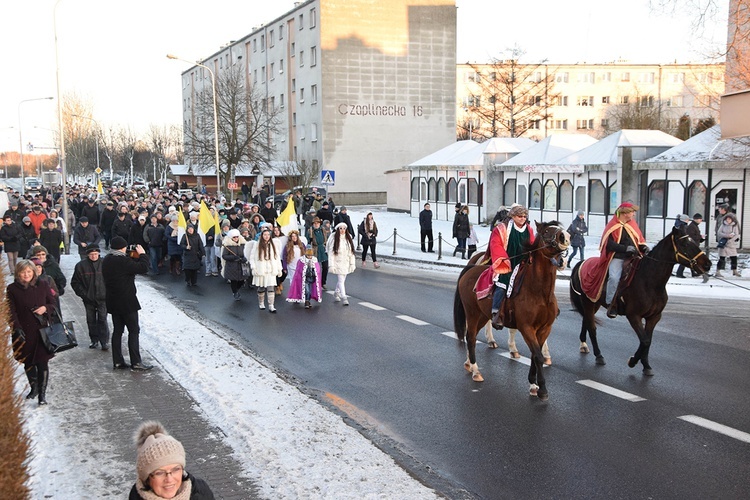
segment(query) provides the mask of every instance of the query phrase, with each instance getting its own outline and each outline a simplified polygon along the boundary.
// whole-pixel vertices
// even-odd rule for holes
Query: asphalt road
[[[351,306],[344,307],[327,294],[322,304],[308,311],[277,299],[278,315],[258,310],[256,294],[246,290],[240,302],[233,302],[229,286],[220,279],[200,276],[198,288],[186,288],[181,278],[162,276],[155,281],[199,321],[217,322],[236,332],[236,337],[304,391],[337,410],[414,475],[451,498],[746,498],[750,471],[750,400],[747,396],[750,302],[672,298],[657,329],[649,357],[656,376],[643,377],[640,366],[630,370],[625,363],[637,347],[637,339],[624,318],[606,320],[599,330],[600,345],[608,365],[596,366],[592,355],[579,354],[580,317],[571,310],[565,285],[558,288],[561,312],[550,338],[554,366],[546,369],[550,399],[547,403],[528,396],[527,365],[504,357],[506,332],[496,333],[501,349],[478,346],[478,363],[486,382],[474,383],[464,369],[465,351],[451,330],[454,277],[386,266],[379,270],[359,269],[346,280]],[[529,354],[519,335],[521,354]],[[330,276],[328,285],[332,290],[336,277]]]

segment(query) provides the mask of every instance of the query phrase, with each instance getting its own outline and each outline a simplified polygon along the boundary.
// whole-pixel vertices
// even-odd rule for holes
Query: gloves
[[[626,249],[626,253],[629,255],[633,255],[636,253],[636,249],[634,246],[630,245],[628,245]]]
[[[650,250],[650,249],[647,245],[643,244],[641,244],[640,246],[639,244],[639,249],[642,254],[645,254],[649,252]]]
[[[240,262],[243,264],[249,263],[248,262],[247,258],[243,256],[243,257],[240,258]]]

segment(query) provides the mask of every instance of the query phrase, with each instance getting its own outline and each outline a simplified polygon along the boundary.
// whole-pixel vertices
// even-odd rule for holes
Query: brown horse
[[[668,301],[666,286],[674,264],[683,264],[698,274],[702,274],[710,269],[711,263],[709,259],[696,243],[692,241],[683,229],[674,228],[671,233],[661,240],[650,252],[639,258],[640,262],[635,269],[632,281],[619,295],[618,308],[620,314],[626,316],[631,326],[638,336],[639,346],[634,355],[628,360],[628,366],[632,368],[640,361],[643,367],[643,374],[649,376],[653,375],[653,371],[648,361],[648,357],[654,330]],[[592,301],[582,292],[580,273],[581,261],[573,269],[570,282],[570,299],[577,311],[583,316],[580,337],[580,352],[589,353],[585,340],[587,331],[590,337],[597,364],[602,365],[606,364],[598,345],[595,313],[601,306],[605,306],[604,293],[596,303]]]
[[[546,223],[537,223],[537,237],[534,244],[527,246],[528,260],[518,267],[517,277],[524,276],[510,297],[503,301],[504,322],[507,327],[519,329],[531,352],[531,364],[529,372],[530,393],[545,401],[549,397],[542,368],[544,361],[541,349],[550,333],[552,325],[559,312],[554,291],[557,271],[561,264],[561,255],[570,245],[568,233],[556,221]],[[480,382],[484,380],[477,366],[475,349],[478,331],[491,317],[491,295],[478,301],[474,288],[479,277],[490,266],[484,265],[466,266],[459,277],[454,298],[454,328],[460,341],[467,343],[467,358],[464,364],[465,369],[471,373],[474,381]]]

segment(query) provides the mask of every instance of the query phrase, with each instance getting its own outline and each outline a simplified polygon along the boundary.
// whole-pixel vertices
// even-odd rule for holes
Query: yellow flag
[[[178,210],[178,224],[177,239],[177,243],[179,244],[183,236],[186,232],[187,223],[182,210]]]
[[[100,179],[99,178],[97,186],[97,191],[99,195],[104,194],[104,191],[102,183]]]
[[[298,225],[296,216],[295,205],[291,194],[287,200],[287,206],[281,213],[277,219],[277,223],[281,229],[283,234],[288,234],[292,230],[298,230]]]
[[[197,231],[204,245],[206,244],[206,236],[210,236],[215,234],[215,222],[208,207],[204,201],[201,201],[199,213],[199,218]]]

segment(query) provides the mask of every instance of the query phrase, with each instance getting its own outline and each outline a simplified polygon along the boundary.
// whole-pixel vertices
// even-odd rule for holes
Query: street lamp
[[[100,175],[100,161],[99,157],[98,134],[96,140],[96,164],[97,168],[96,172],[97,182]],[[76,114],[73,114],[70,116],[86,119],[93,121],[97,128],[101,131],[101,128],[96,120],[90,117],[85,116]],[[98,187],[98,181],[97,184]]]
[[[19,102],[18,107],[18,117],[19,139],[20,152],[21,170],[21,194],[25,196],[24,164],[23,155],[23,141],[22,137],[21,114],[21,105],[25,102],[37,101],[42,100],[52,100],[54,97],[44,97],[40,98],[36,98],[23,100]]]
[[[209,67],[197,62],[193,62],[176,56],[172,54],[166,54],[168,59],[183,61],[205,69],[208,71],[211,77],[213,100],[214,128],[215,154],[216,169],[217,191],[216,197],[219,198],[221,185],[220,181],[219,156],[218,120],[217,104],[216,99],[216,85],[214,72]]]
[[[56,16],[57,10],[60,0],[56,0],[53,10],[53,26],[55,50],[56,72],[56,85],[58,116],[58,123],[60,147],[60,164],[62,180],[62,186],[61,201],[63,213],[63,219],[68,226],[71,226],[69,219],[69,209],[67,197],[67,176],[66,163],[65,144],[63,124],[62,102],[60,91],[60,74],[59,55],[57,39],[57,20]],[[70,231],[66,231],[64,244],[66,254],[70,254]]]

